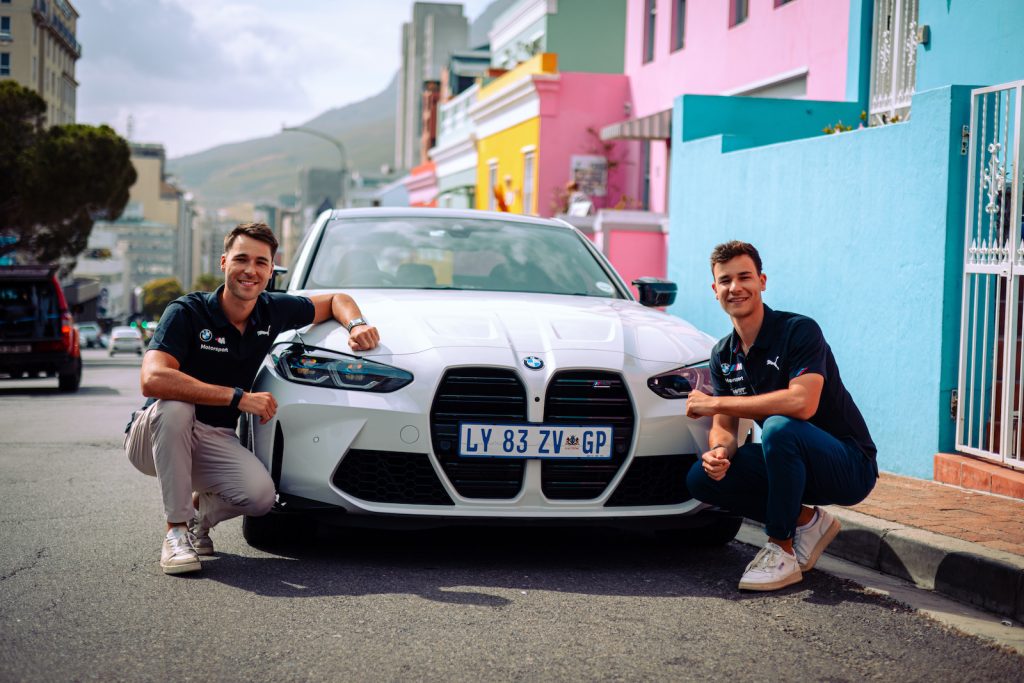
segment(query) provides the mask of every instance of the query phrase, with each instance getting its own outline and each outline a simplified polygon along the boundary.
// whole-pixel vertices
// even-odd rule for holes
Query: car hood
[[[428,290],[352,290],[352,294],[368,321],[377,327],[381,335],[381,346],[365,355],[399,355],[419,353],[431,349],[461,347],[509,348],[517,355],[577,350],[618,352],[641,360],[675,362],[683,364],[706,360],[715,340],[680,318],[624,300],[562,295]],[[302,333],[305,344],[349,352],[347,331],[331,321]],[[298,292],[311,295],[320,292]]]

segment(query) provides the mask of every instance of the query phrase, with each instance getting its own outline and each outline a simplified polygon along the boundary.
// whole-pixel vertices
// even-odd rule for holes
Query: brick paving
[[[933,482],[886,473],[882,473],[871,495],[863,502],[849,509],[868,515],[976,543],[993,549],[1011,553],[1024,557],[1024,501]]]

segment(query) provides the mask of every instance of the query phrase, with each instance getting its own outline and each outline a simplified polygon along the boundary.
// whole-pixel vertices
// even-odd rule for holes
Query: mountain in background
[[[340,163],[339,153],[332,145],[307,134],[282,132],[271,136],[223,145],[168,161],[167,169],[186,189],[194,194],[199,205],[212,209],[244,203],[278,202],[279,197],[297,191],[299,169],[313,167],[337,169]],[[398,73],[380,93],[364,100],[328,111],[299,125],[321,131],[342,141],[348,154],[348,168],[369,175],[379,175],[382,166],[393,164]],[[488,43],[487,35],[495,19],[518,0],[494,0],[470,26],[470,45],[479,46]]]

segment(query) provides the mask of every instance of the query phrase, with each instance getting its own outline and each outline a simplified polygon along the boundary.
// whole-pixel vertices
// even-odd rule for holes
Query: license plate
[[[461,423],[460,427],[459,454],[463,457],[595,459],[611,459],[613,442],[613,428],[609,426]]]
[[[19,344],[13,345],[7,344],[9,345],[0,345],[0,353],[30,353],[32,348],[30,344]]]

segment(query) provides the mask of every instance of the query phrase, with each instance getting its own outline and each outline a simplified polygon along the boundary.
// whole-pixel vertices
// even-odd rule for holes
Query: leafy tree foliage
[[[205,273],[196,277],[192,284],[192,290],[195,291],[212,292],[223,283],[223,278],[213,274]]]
[[[143,314],[149,319],[155,319],[159,317],[170,302],[185,294],[179,281],[175,277],[151,280],[143,285]]]
[[[38,262],[48,263],[72,260],[84,250],[95,219],[102,218],[113,220],[120,216],[129,198],[129,190],[136,178],[127,143],[109,127],[74,124],[44,128],[45,101],[35,93],[9,79],[0,82],[0,233],[14,238],[0,243],[0,255],[15,250]]]

